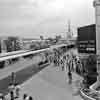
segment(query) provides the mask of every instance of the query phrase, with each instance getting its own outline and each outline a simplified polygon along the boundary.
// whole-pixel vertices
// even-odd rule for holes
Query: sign
[[[95,24],[93,24],[91,25],[78,28],[78,41],[77,39],[78,49],[79,53],[91,53],[96,54],[96,33]]]

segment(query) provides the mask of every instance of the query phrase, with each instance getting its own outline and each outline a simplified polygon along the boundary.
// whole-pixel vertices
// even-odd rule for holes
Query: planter
[[[98,92],[96,92],[90,89],[81,89],[80,92],[81,97],[85,99],[86,100],[100,100],[100,93]]]
[[[88,96],[81,90],[80,89],[80,94],[83,99],[86,100],[96,100]]]
[[[96,82],[88,88],[92,89],[91,90],[98,92],[97,89],[99,86],[100,88],[100,82],[98,81]]]

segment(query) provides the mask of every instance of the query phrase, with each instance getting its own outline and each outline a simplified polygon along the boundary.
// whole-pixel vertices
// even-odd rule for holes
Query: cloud
[[[73,27],[74,25],[76,29],[77,26],[93,23],[94,21],[94,11],[92,5],[92,1],[90,0],[86,1],[88,0],[0,0],[0,34],[10,34],[15,33],[20,35],[20,36],[24,34],[24,36],[31,36],[29,37],[36,35],[38,32],[38,35],[42,33],[49,36],[49,35],[51,32],[53,36],[54,35],[53,32],[55,33],[66,32],[65,30],[65,26],[67,23],[68,19],[70,19]]]

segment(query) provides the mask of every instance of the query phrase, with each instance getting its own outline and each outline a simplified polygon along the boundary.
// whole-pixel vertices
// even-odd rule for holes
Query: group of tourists
[[[11,79],[10,83],[9,88],[8,86],[10,95],[10,100],[12,100],[16,99],[20,97],[20,93],[21,89],[20,85],[16,82],[16,76],[14,72],[11,73],[11,77],[10,81]],[[33,97],[25,93],[24,95],[23,93],[23,100],[34,100]]]
[[[10,78],[10,83],[8,88],[9,90],[10,96],[10,100],[14,100],[15,98],[19,98],[20,92],[21,87],[20,86],[16,80],[16,76],[15,72],[12,72]]]
[[[59,51],[59,49],[55,49],[53,52],[53,54],[49,56],[48,54],[48,56],[49,62],[55,64],[53,65],[59,67],[59,69],[61,69],[63,71],[67,72],[69,79],[72,80],[72,72],[76,72],[81,75],[82,73],[83,75],[83,65],[81,61],[78,56],[73,53],[73,51],[68,51],[64,52],[64,51],[60,49]]]
[[[60,48],[59,49],[57,48],[58,49],[53,49],[52,52],[48,52],[50,53],[46,52],[44,58],[44,59],[48,61],[49,64],[53,64],[54,66],[59,68],[61,71],[65,71],[65,74],[66,72],[69,80],[69,83],[73,82],[72,81],[72,72],[75,72],[79,74],[79,75],[83,75],[85,71],[85,66],[83,60],[80,59],[78,55],[76,55],[73,51],[69,50],[71,51],[65,50],[64,50]]]
[[[3,95],[5,94],[0,93],[0,100],[9,100],[7,99],[12,100],[19,98],[20,94],[20,88],[21,90],[20,86],[16,81],[16,77],[15,72],[12,72],[10,78],[10,82],[8,88],[9,92],[8,95]]]

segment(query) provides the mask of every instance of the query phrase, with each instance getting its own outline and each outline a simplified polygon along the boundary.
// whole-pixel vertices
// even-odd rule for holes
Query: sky
[[[75,36],[77,32],[77,27],[78,27],[95,23],[95,14],[93,6],[93,0],[0,0],[0,36],[10,36],[8,35],[16,36],[32,38],[36,38],[42,35],[45,37],[52,37],[56,35],[60,35],[65,36],[66,34],[68,21],[70,20],[72,30]]]

